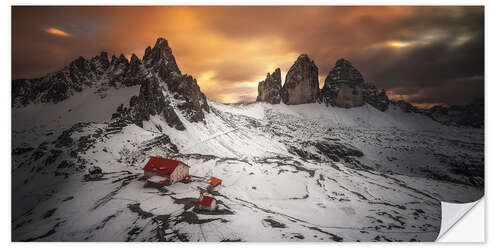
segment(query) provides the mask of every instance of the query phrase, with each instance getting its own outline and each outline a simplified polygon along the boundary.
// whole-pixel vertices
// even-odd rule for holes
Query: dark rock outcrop
[[[142,67],[142,63],[138,57],[134,54],[132,54],[131,57],[129,65],[129,68],[126,74],[130,77],[137,76],[142,70],[141,65]]]
[[[281,88],[281,72],[278,67],[272,74],[268,73],[264,81],[259,82],[258,88],[258,92],[257,101],[265,102],[273,104],[279,104],[281,101],[281,94],[280,96]]]
[[[301,54],[298,58],[288,72],[286,76],[285,82],[281,91],[281,95],[282,99],[285,104],[296,104],[313,103],[318,101],[319,93],[320,95],[318,76],[318,68],[310,58],[305,54]]]
[[[386,92],[383,88],[382,90],[377,89],[375,85],[371,83],[364,83],[366,84],[362,84],[362,89],[364,102],[365,102],[383,112],[387,110],[390,103],[390,101],[386,94]]]
[[[132,97],[129,104],[130,108],[130,114],[135,124],[142,127],[144,121],[148,121],[152,115],[163,115],[168,125],[179,130],[185,130],[184,126],[168,101],[163,94],[161,88],[157,79],[151,77],[146,79],[141,85],[139,95]]]
[[[113,55],[111,61],[109,71],[111,77],[115,80],[117,80],[122,81],[126,72],[128,71],[129,67],[129,63],[127,59],[122,53],[118,58]]]
[[[348,108],[362,106],[365,102],[363,96],[362,84],[365,82],[360,72],[348,61],[342,58],[343,59],[338,60],[335,65],[326,77],[324,86],[321,92],[324,101],[326,105]]]
[[[439,106],[435,106],[428,110],[426,114],[434,120],[446,125],[461,126],[479,128],[484,128],[484,98],[473,101],[470,105],[460,106],[456,105],[448,107]]]
[[[205,117],[204,112],[210,112],[209,106],[207,102],[206,96],[202,93],[196,79],[189,75],[182,75],[177,81],[173,81],[169,82],[168,87],[173,96],[177,101],[177,106],[181,111],[186,119],[192,122],[198,122],[203,121]]]
[[[91,71],[96,72],[98,76],[104,75],[110,64],[107,53],[105,52],[101,52],[100,54],[90,59],[90,63]]]
[[[168,42],[163,38],[159,38],[152,50],[149,46],[146,50],[143,59],[143,64],[154,74],[158,75],[161,80],[166,84],[166,88],[173,94],[173,96],[178,102],[177,106],[186,118],[191,122],[198,122],[203,121],[205,117],[204,112],[210,112],[206,97],[201,91],[196,79],[189,75],[182,75],[182,74],[177,65],[171,49],[168,45]]]

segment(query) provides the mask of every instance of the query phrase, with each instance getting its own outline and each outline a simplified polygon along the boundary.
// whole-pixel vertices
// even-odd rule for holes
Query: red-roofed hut
[[[217,186],[221,184],[222,180],[215,177],[210,177],[209,180],[211,186],[213,187]]]
[[[198,209],[204,210],[215,211],[217,206],[216,203],[216,199],[212,197],[208,196],[205,196],[203,192],[200,192],[200,196],[197,201],[197,202]]]
[[[181,161],[156,157],[151,157],[143,169],[144,170],[144,174],[148,181],[157,184],[162,184],[169,185],[189,178],[189,166]]]

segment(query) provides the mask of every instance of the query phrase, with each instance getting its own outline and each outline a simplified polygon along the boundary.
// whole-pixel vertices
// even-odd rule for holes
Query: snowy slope
[[[483,196],[484,130],[443,126],[423,115],[403,112],[393,105],[384,113],[368,105],[350,109],[334,108],[319,104],[290,105],[255,103],[247,105],[227,105],[210,102],[210,113],[205,113],[205,122],[190,122],[176,110],[186,129],[181,132],[167,125],[162,116],[154,116],[141,127],[133,124],[120,124],[110,116],[119,104],[127,104],[132,95],[137,95],[137,87],[105,91],[107,97],[101,98],[91,90],[87,90],[64,101],[64,105],[38,104],[13,109],[13,204],[12,227],[13,240],[68,241],[409,241],[432,241],[438,236],[440,224],[440,201],[469,202]],[[145,186],[142,168],[151,156],[176,158],[190,165],[192,181],[159,188]],[[199,192],[205,190],[210,176],[221,178],[224,182],[210,194],[218,200],[218,210],[214,212],[198,211],[193,207]],[[89,166],[101,167],[105,176],[96,180],[83,180]],[[54,116],[42,116],[49,109]],[[38,122],[29,124],[30,117]]]

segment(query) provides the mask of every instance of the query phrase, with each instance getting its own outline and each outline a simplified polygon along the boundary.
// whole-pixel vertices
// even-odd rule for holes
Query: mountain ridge
[[[12,107],[21,107],[33,103],[58,103],[85,89],[94,87],[103,89],[110,88],[118,88],[134,86],[140,86],[140,91],[136,97],[129,100],[129,109],[120,109],[121,115],[115,117],[125,117],[124,112],[129,112],[130,120],[142,127],[142,121],[149,120],[150,115],[163,114],[171,126],[182,130],[183,126],[173,109],[171,105],[176,105],[184,116],[191,122],[201,122],[204,118],[204,112],[210,112],[205,95],[201,91],[195,79],[189,75],[183,75],[177,65],[174,57],[166,39],[158,38],[154,47],[147,47],[142,60],[132,53],[130,61],[122,54],[118,57],[113,54],[109,62],[107,52],[102,52],[98,55],[89,59],[79,57],[62,69],[39,78],[29,79],[17,79],[12,81]],[[172,98],[167,98],[168,94],[172,94]]]

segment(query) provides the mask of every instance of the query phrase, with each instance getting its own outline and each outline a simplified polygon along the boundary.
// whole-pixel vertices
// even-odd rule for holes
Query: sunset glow
[[[403,6],[381,7],[316,6],[312,7],[211,6],[178,6],[144,7],[13,7],[13,78],[37,77],[61,69],[79,56],[92,57],[105,50],[110,55],[130,55],[134,53],[141,59],[147,46],[152,46],[158,37],[166,37],[183,73],[193,75],[209,99],[226,102],[255,101],[258,83],[277,67],[281,68],[283,83],[288,70],[300,54],[307,53],[319,68],[320,87],[338,58],[347,58],[360,70],[366,81],[374,82],[379,87],[408,95],[408,100],[413,103],[454,103],[469,102],[483,92],[482,81],[473,81],[462,85],[463,79],[476,79],[484,75],[484,22],[484,9],[480,7],[417,7]],[[460,88],[459,94],[448,94],[444,89],[452,86]],[[39,57],[42,52],[46,58]]]
[[[59,36],[69,37],[70,35],[67,33],[61,30],[54,28],[49,28],[45,30],[47,33],[54,35]]]
[[[396,41],[392,41],[387,43],[389,44],[388,45],[392,47],[399,48],[407,47],[408,46],[412,44],[410,42]]]

